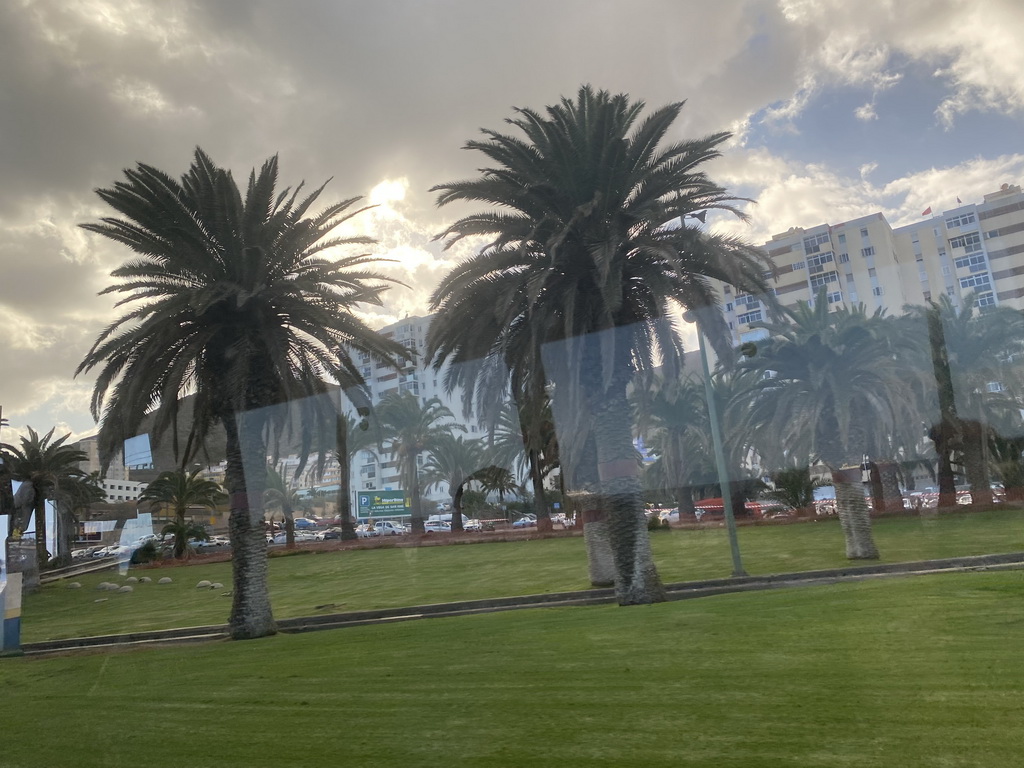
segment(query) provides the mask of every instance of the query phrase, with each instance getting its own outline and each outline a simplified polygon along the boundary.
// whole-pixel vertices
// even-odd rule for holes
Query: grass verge
[[[279,765],[438,766],[471,768],[545,766],[716,766],[721,768],[882,766],[999,768],[1020,765],[1024,685],[1023,573],[1001,572],[916,577],[747,594],[632,608],[541,609],[268,638],[250,642],[5,660],[0,665],[7,717],[0,761],[5,768],[91,768],[126,765],[254,768]],[[17,731],[16,722],[33,723],[33,729]]]
[[[271,591],[275,615],[282,618],[357,610],[588,588],[583,541],[575,537],[459,546],[340,551],[271,559]],[[71,591],[63,582],[53,583],[24,602],[23,641],[224,623],[230,608],[231,563],[129,572],[152,577],[154,583],[137,585],[130,595],[95,591],[99,581],[124,582],[124,577],[108,572],[78,578],[85,588]],[[875,535],[885,563],[1024,550],[1024,510],[1009,509],[918,518],[894,518],[875,521]],[[847,566],[838,522],[832,520],[815,523],[741,528],[739,535],[745,567],[755,575]],[[655,532],[651,541],[661,576],[669,582],[728,576],[732,568],[724,529],[710,529]],[[200,579],[226,584],[224,590],[195,590]],[[166,574],[175,581],[169,585],[156,585],[156,580]]]

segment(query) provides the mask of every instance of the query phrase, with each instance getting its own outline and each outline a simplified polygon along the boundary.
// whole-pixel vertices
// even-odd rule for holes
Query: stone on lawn
[[[139,583],[149,583],[153,580],[149,577],[145,576],[139,578]]]
[[[133,587],[129,585],[125,585],[120,587],[117,591],[120,593],[129,593],[133,592]]]
[[[211,590],[212,589],[223,589],[224,585],[223,584],[218,582],[215,582],[210,585]]]
[[[172,579],[169,577],[163,577],[158,580],[158,584],[168,584],[172,583]]]
[[[139,581],[138,577],[130,576],[126,578],[126,583],[136,583]]]
[[[197,583],[196,588],[199,589],[207,589],[211,587],[211,582],[208,580],[202,580]]]
[[[82,583],[76,581],[74,582],[70,582],[67,586],[67,588],[72,589],[78,589],[82,587]]]

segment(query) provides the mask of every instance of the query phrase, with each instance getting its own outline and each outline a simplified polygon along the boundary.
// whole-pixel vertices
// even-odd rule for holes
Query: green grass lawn
[[[724,596],[650,606],[542,609],[354,628],[244,642],[1,660],[0,681],[5,712],[0,758],[3,768],[347,766],[439,766],[465,768],[552,766],[868,767],[1017,767],[1024,753],[1024,612],[1024,573],[1018,571],[910,577]]]
[[[437,547],[339,551],[271,559],[271,588],[275,615],[282,618],[355,610],[587,588],[585,554],[580,537]],[[222,582],[230,589],[230,563],[130,572],[152,577],[155,583],[137,586],[133,594],[97,593],[94,586],[102,581],[124,581],[110,572],[78,578],[85,588],[71,591],[62,583],[51,584],[25,601],[22,640],[29,641],[160,628],[225,623],[231,600],[220,591],[197,591],[194,584],[203,579]],[[917,518],[876,520],[875,533],[883,563],[1024,550],[1024,511],[1015,509]],[[752,575],[835,567],[847,564],[838,522],[831,520],[814,523],[740,528],[739,535],[745,566]],[[659,531],[652,538],[656,561],[665,582],[728,576],[732,568],[724,529]],[[165,574],[175,579],[171,586],[154,584]]]

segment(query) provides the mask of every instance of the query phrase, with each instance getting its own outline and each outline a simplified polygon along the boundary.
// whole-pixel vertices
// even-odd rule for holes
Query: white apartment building
[[[437,372],[424,359],[427,335],[432,316],[415,316],[405,318],[381,329],[381,334],[400,343],[416,356],[414,360],[406,363],[398,370],[372,361],[368,355],[353,351],[353,357],[369,387],[373,405],[379,403],[382,398],[393,392],[406,392],[418,397],[421,402],[437,397],[454,415],[454,421],[464,425],[466,438],[481,437],[484,433],[475,420],[463,418],[461,392],[447,393],[444,386],[444,368]],[[378,456],[376,452],[362,451],[353,459],[351,485],[355,492],[367,490],[402,490],[396,461],[389,455]],[[448,499],[447,487],[435,488],[423,495],[432,500],[443,501]],[[420,456],[421,465],[426,457]],[[349,403],[342,404],[351,409]]]
[[[1020,186],[1004,184],[998,191],[985,195],[981,204],[966,204],[894,230],[880,212],[834,225],[823,224],[807,229],[795,227],[772,238],[764,247],[778,268],[773,291],[783,305],[793,305],[799,300],[812,302],[823,285],[826,289],[829,304],[865,305],[869,311],[883,307],[890,314],[901,314],[904,304],[922,304],[945,293],[958,305],[966,294],[976,292],[979,306],[1004,305],[1024,310],[1024,195]],[[731,286],[722,286],[723,309],[736,343],[763,337],[766,331],[749,327],[753,323],[768,319],[760,297],[735,292]]]

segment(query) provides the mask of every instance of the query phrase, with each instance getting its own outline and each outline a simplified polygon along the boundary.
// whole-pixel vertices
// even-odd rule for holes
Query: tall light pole
[[[716,462],[717,472],[723,500],[723,506],[731,553],[733,568],[732,577],[744,577],[748,575],[743,567],[738,543],[737,532],[731,496],[731,486],[725,459],[724,448],[717,407],[712,384],[703,332],[693,312],[689,311],[684,314],[684,320],[694,323],[696,330],[703,374],[708,411]],[[709,307],[707,311],[715,311]]]

